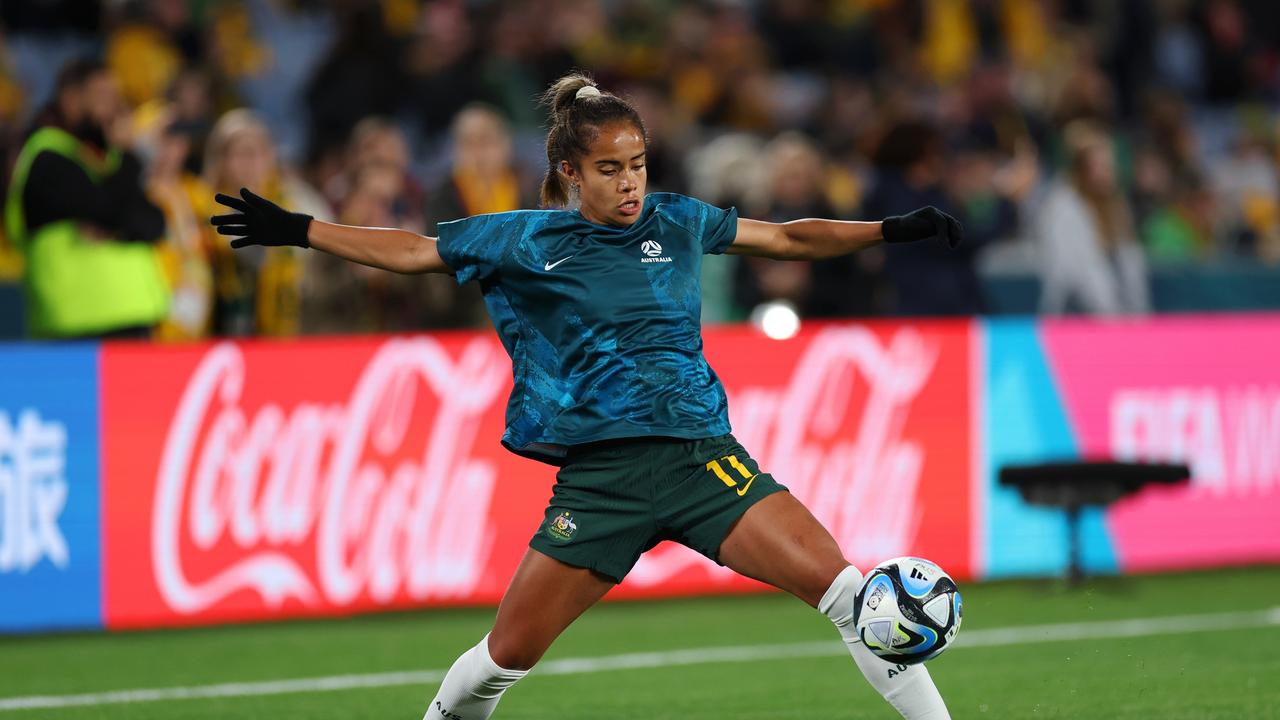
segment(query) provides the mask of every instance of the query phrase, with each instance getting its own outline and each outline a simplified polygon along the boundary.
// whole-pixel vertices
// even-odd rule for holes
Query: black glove
[[[888,243],[912,242],[936,237],[953,250],[959,246],[963,237],[963,228],[955,218],[929,205],[904,215],[886,217],[883,221],[882,228],[883,239]]]
[[[211,216],[210,221],[221,235],[238,236],[230,242],[231,248],[240,248],[252,245],[309,247],[308,228],[313,218],[309,215],[290,212],[242,187],[239,198],[218,193],[215,198],[218,203],[238,211],[233,213]]]

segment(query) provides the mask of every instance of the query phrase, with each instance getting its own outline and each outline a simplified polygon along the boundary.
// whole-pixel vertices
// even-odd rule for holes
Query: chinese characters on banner
[[[97,347],[89,345],[10,347],[0,354],[0,632],[101,627],[101,573],[99,508]]]

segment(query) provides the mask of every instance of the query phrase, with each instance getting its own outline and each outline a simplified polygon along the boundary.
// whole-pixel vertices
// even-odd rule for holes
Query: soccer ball
[[[959,629],[962,617],[962,601],[956,583],[935,563],[917,557],[900,557],[883,562],[867,573],[855,600],[854,621],[859,637],[874,654],[890,663],[907,664],[920,663],[937,656],[951,643]]]

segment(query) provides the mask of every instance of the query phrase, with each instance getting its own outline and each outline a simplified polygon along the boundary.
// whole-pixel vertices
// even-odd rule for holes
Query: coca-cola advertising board
[[[556,469],[508,454],[499,444],[511,382],[509,361],[490,333],[167,346],[135,343],[0,347],[0,489],[0,631],[193,624],[497,601],[542,515]],[[744,326],[708,330],[705,352],[727,386],[734,432],[760,462],[809,506],[859,567],[905,552],[933,558],[961,579],[1056,574],[1066,563],[1066,528],[1060,513],[1028,506],[995,479],[1000,466],[1090,455],[1139,460],[1185,460],[1196,476],[1183,488],[1153,488],[1082,518],[1083,562],[1091,572],[1131,572],[1280,560],[1280,525],[1275,524],[1280,487],[1280,316],[1221,316],[1114,322],[1010,320],[813,324],[791,341],[775,342]],[[758,586],[675,544],[648,552],[611,598],[757,590]]]
[[[511,366],[495,336],[459,333],[412,337],[232,343],[167,347],[108,342],[101,351],[105,621],[112,628],[204,623],[440,605],[494,603],[499,597],[540,521],[556,468],[517,457],[500,447]],[[727,387],[735,434],[764,466],[799,496],[832,531],[852,561],[863,566],[905,552],[931,557],[961,579],[973,574],[970,409],[972,387],[971,322],[840,324],[811,327],[791,341],[775,342],[746,327],[708,330],[705,353]],[[754,584],[681,547],[667,544],[650,552],[611,597],[633,597],[757,589]]]

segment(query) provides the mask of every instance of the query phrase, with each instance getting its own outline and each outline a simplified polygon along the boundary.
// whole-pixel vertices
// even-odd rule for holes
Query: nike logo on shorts
[[[571,255],[555,262],[547,262],[545,265],[544,270],[549,271],[561,264],[575,256]]]

